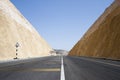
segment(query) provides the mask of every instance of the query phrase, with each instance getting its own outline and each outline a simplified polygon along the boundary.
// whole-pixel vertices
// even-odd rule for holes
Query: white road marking
[[[59,80],[65,80],[65,76],[64,69],[63,56],[61,58],[61,79]]]
[[[120,67],[120,65],[116,64],[114,64],[106,62],[99,61],[90,59],[86,59],[82,58],[81,59],[94,62],[105,64],[113,66]]]

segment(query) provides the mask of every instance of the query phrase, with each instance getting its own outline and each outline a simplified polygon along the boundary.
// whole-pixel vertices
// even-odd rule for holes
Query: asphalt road
[[[44,58],[36,59],[25,61],[26,62],[17,61],[17,64],[15,61],[15,66],[13,62],[11,66],[7,65],[8,63],[5,64],[8,66],[4,66],[0,67],[0,80],[60,80],[60,74],[61,62],[61,58],[59,57],[46,57]]]
[[[63,62],[61,57],[57,56],[58,57],[49,57],[34,59],[27,60],[14,62],[10,63],[4,63],[4,67],[2,62],[2,64],[0,64],[0,80],[120,80],[120,62],[116,61],[105,60],[97,59],[88,58],[80,57],[68,57],[70,56],[63,57]],[[61,64],[62,62],[63,66],[62,68]],[[61,78],[65,77],[65,79],[61,79]]]
[[[120,62],[119,62],[108,60],[94,59],[90,58],[78,57],[64,57],[64,61],[65,75],[66,80],[120,80]]]

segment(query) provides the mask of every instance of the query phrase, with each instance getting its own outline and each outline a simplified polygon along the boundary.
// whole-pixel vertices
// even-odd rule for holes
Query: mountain
[[[69,53],[69,55],[74,56],[85,56],[90,57],[105,58],[116,59],[120,59],[120,1],[118,0],[116,1],[114,1],[105,11],[99,18],[90,28],[85,34],[77,43],[72,49]]]
[[[54,52],[57,54],[68,55],[68,51],[60,49],[54,49]]]
[[[51,54],[49,53],[52,49],[46,42],[39,34],[35,29],[25,18],[16,8],[9,0],[0,0],[0,60],[9,60],[15,58],[16,56],[21,59],[25,58],[38,57],[47,56]],[[17,56],[16,53],[16,43],[19,43],[19,47],[17,49]]]

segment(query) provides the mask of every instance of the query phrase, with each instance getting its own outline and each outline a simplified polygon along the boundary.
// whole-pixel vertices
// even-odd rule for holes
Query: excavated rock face
[[[120,0],[116,0],[116,1],[120,6]]]
[[[92,26],[86,33],[82,38],[73,48],[69,53],[69,55],[79,56],[96,57],[108,58],[115,59],[120,59],[120,7],[119,0],[118,0],[114,2],[111,6],[106,9],[104,13],[100,17]]]
[[[43,39],[36,31],[32,26],[21,14],[9,0],[0,0],[0,60],[4,60],[13,59],[15,57],[16,57],[16,49],[15,44],[18,42],[20,46],[18,48],[18,55],[17,57],[20,58],[38,57],[45,56],[49,55],[49,53],[52,49]]]

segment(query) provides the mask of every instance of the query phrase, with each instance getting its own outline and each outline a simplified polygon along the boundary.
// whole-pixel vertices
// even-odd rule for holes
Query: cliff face
[[[52,49],[36,31],[32,26],[21,14],[9,0],[0,0],[0,60],[4,60],[13,59],[15,56],[16,58],[16,49],[15,44],[18,42],[20,45],[20,47],[18,47],[18,58],[24,58],[35,57],[48,56],[50,51],[51,49],[52,51]]]
[[[116,59],[120,59],[120,6],[119,2],[116,2],[120,0],[118,0],[116,1],[109,7],[105,10],[105,11],[99,18],[91,27],[82,38],[73,48],[69,53],[69,55],[79,56],[96,57],[107,58]]]

